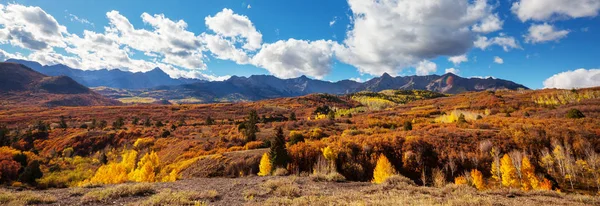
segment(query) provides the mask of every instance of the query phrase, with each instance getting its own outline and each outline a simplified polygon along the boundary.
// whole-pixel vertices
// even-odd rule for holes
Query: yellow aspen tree
[[[272,170],[272,164],[269,156],[268,153],[264,153],[261,159],[259,166],[259,170],[260,170],[258,174],[260,176],[269,176]]]
[[[156,174],[160,164],[158,156],[153,150],[152,152],[146,154],[142,157],[138,163],[138,167],[129,174],[129,177],[131,181],[140,182],[155,182],[156,180]]]
[[[484,182],[482,173],[476,169],[474,169],[471,171],[471,175],[474,186],[479,190],[481,190],[485,189],[485,184]]]
[[[122,155],[122,159],[121,162],[113,162],[106,165],[101,166],[96,172],[89,182],[96,184],[115,184],[127,182],[129,179],[128,175],[135,167],[137,155],[137,151],[133,150],[125,150]]]
[[[465,177],[461,176],[460,176],[456,178],[455,179],[455,184],[458,185],[464,185],[468,183],[467,179]]]
[[[492,162],[491,169],[492,179],[497,182],[500,182],[501,180],[500,164],[499,151],[494,147],[493,146],[490,152],[492,159],[493,157]]]
[[[505,154],[500,161],[501,162],[500,169],[500,170],[502,174],[502,185],[506,187],[518,187],[518,180],[516,168],[515,168],[509,155]]]
[[[552,190],[552,183],[547,179],[545,177],[541,183],[540,182],[539,189],[544,190]]]
[[[532,189],[538,189],[539,185],[539,181],[535,174],[535,169],[534,167],[527,156],[524,156],[522,161],[521,172],[523,176],[522,184],[522,188],[524,191],[528,191]]]
[[[373,175],[374,175],[372,182],[376,184],[379,184],[384,182],[391,176],[396,174],[396,171],[391,163],[385,155],[381,154],[378,159]]]

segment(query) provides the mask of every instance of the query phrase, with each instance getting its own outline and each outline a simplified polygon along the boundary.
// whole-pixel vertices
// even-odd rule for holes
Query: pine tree
[[[256,110],[252,110],[249,114],[247,122],[246,120],[241,126],[240,124],[240,130],[241,128],[246,139],[246,142],[255,141],[256,139],[256,134],[259,130],[257,124],[259,120],[258,114],[257,114]]]
[[[380,184],[386,181],[391,176],[396,174],[396,170],[395,169],[391,163],[385,155],[381,154],[378,159],[377,162],[376,166],[374,170],[373,175],[374,176],[372,182],[376,184]]]
[[[272,170],[272,166],[270,158],[268,153],[264,153],[260,161],[259,168],[260,171],[259,171],[258,175],[261,176],[269,176]]]
[[[506,187],[518,187],[519,183],[516,169],[513,164],[511,159],[508,154],[506,154],[502,157],[501,161],[500,170],[502,174],[502,185]]]
[[[67,124],[64,116],[60,116],[60,122],[59,127],[65,130],[69,127],[68,126]]]
[[[42,170],[41,172],[39,161],[35,160],[32,160],[27,166],[24,170],[19,177],[19,181],[30,184],[31,185],[35,185],[36,183],[36,179],[40,179],[43,175]]]
[[[289,119],[292,121],[296,121],[297,119],[296,115],[293,111],[292,113],[291,111]]]
[[[283,130],[280,126],[277,129],[276,135],[271,142],[271,145],[269,154],[273,168],[286,168],[287,164],[290,159],[287,151],[285,142],[285,138],[283,134]]]

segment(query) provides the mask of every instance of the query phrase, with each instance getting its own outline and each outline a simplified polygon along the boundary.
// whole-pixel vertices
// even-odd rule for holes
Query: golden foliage
[[[138,167],[129,174],[129,178],[131,181],[140,182],[155,182],[156,180],[156,175],[159,170],[160,163],[157,155],[156,152],[152,151],[152,152],[145,154],[138,163]]]
[[[458,176],[460,177],[455,178],[455,184],[458,185],[464,185],[468,184],[468,182],[466,178],[462,176]]]
[[[500,161],[501,162],[500,169],[500,170],[502,174],[502,185],[506,187],[517,187],[518,185],[518,178],[516,169],[513,164],[511,159],[508,154],[505,154]]]
[[[264,153],[261,159],[259,166],[259,170],[260,170],[258,174],[260,176],[269,176],[272,170],[272,164],[268,153]]]
[[[539,185],[539,181],[535,174],[535,169],[534,167],[527,156],[524,156],[522,160],[521,172],[523,176],[522,184],[522,188],[524,191],[528,191],[532,189],[538,189]]]
[[[374,170],[373,175],[374,176],[372,182],[376,184],[379,184],[385,182],[385,180],[391,176],[396,174],[396,171],[391,163],[385,155],[381,154],[378,159],[377,162],[376,166]]]
[[[89,180],[89,183],[94,184],[114,184],[123,183],[129,180],[128,174],[135,168],[136,160],[138,152],[134,150],[127,150],[123,152],[123,153],[121,162],[115,162],[104,165],[99,168],[98,169],[93,177]],[[87,184],[88,182],[83,182],[80,184]]]
[[[473,169],[471,172],[471,175],[474,186],[479,190],[481,190],[485,189],[485,182],[484,182],[482,173],[478,170],[477,169]]]
[[[324,157],[329,161],[335,161],[335,160],[337,157],[337,155],[330,146],[328,146],[324,148],[323,147],[322,152]]]

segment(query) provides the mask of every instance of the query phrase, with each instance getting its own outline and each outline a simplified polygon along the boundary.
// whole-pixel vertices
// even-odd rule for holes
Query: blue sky
[[[191,1],[79,1],[74,0],[52,1],[41,0],[9,1],[0,0],[0,13],[8,14],[3,21],[0,16],[0,43],[0,58],[24,58],[47,64],[61,63],[83,69],[117,68],[134,71],[145,71],[158,66],[174,77],[190,77],[214,79],[223,79],[233,75],[272,74],[285,79],[302,75],[332,81],[347,79],[367,80],[384,72],[394,75],[443,74],[451,68],[462,77],[494,77],[515,81],[531,88],[556,87],[562,88],[600,86],[600,59],[600,20],[597,16],[600,5],[600,1],[568,0],[524,0],[504,1],[486,0],[412,1],[321,0]],[[159,30],[145,19],[166,19],[171,22],[184,21],[186,25],[180,33],[167,34],[173,29]],[[95,51],[94,41],[90,44],[84,44],[84,29],[115,42]],[[45,18],[52,17],[59,26],[58,32],[43,33],[44,29],[30,30],[32,26],[54,23],[24,16],[41,14]],[[231,45],[229,52],[220,53],[211,47],[207,36],[222,40],[220,46]],[[113,23],[122,16],[140,33],[126,34],[127,30]],[[141,39],[142,30],[156,34],[142,42],[132,43],[132,39]],[[47,46],[29,46],[25,40],[51,41]],[[467,61],[456,63],[449,61],[449,57],[465,55]],[[172,44],[173,40],[180,40],[192,46],[184,46]],[[164,44],[150,44],[153,38],[165,40]],[[215,19],[210,29],[205,18],[210,16]],[[231,51],[237,51],[235,60]],[[169,25],[162,21],[156,25]],[[574,6],[568,2],[580,2]],[[483,37],[486,41],[475,42]],[[105,27],[114,27],[111,32]]]

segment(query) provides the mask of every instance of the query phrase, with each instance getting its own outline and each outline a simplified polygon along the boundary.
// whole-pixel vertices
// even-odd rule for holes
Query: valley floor
[[[529,192],[503,190],[487,191],[480,192],[471,187],[451,184],[441,188],[415,186],[403,179],[392,181],[378,185],[365,182],[345,182],[341,183],[325,182],[316,182],[308,177],[289,176],[285,177],[254,177],[237,178],[196,178],[167,183],[142,183],[138,184],[132,183],[119,185],[88,188],[72,188],[22,192],[7,190],[0,190],[0,204],[16,205],[27,204],[69,205],[208,205],[600,205],[600,197],[539,191]]]

